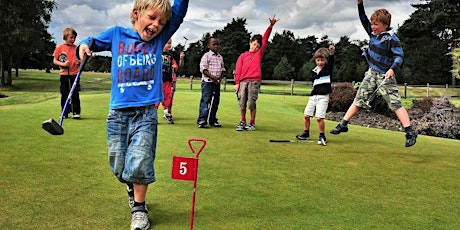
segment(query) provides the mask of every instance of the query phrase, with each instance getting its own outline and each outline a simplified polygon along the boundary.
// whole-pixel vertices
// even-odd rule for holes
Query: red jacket
[[[262,40],[262,44],[260,48],[255,52],[251,52],[247,51],[240,55],[236,63],[234,81],[235,79],[235,84],[239,84],[242,81],[261,81],[262,77],[261,68],[261,62],[265,51],[268,45],[268,39],[272,30],[270,25],[266,30],[263,36]]]

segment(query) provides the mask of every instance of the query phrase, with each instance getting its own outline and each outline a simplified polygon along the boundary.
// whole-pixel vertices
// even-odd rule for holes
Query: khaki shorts
[[[240,109],[246,109],[248,105],[250,110],[255,110],[256,108],[256,102],[258,98],[258,95],[260,91],[260,81],[244,81],[239,83],[239,89],[237,93]]]
[[[305,108],[304,113],[304,114],[309,116],[312,117],[314,116],[318,118],[325,118],[328,106],[329,100],[329,94],[327,95],[314,95],[309,97],[309,100]]]
[[[354,100],[353,104],[361,108],[365,107],[366,102],[378,86],[385,78],[385,74],[380,73],[370,68],[365,74],[365,76],[361,83]],[[391,110],[393,111],[401,107],[402,107],[401,99],[395,76],[389,79],[388,79],[386,83],[380,87],[379,91]]]

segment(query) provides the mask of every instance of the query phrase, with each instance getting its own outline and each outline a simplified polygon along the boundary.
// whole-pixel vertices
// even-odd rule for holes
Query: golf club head
[[[368,110],[372,108],[372,106],[371,106],[369,101],[367,101],[367,102],[363,104],[363,108]]]
[[[55,120],[51,118],[52,119],[47,120],[42,123],[42,128],[48,132],[53,135],[60,135],[64,134],[64,130]]]

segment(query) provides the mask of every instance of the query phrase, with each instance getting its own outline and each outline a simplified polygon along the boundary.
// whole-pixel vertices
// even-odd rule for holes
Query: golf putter
[[[63,127],[62,127],[66,109],[67,109],[73,93],[77,85],[84,68],[86,64],[88,58],[88,54],[85,54],[81,64],[80,65],[79,71],[74,82],[70,91],[63,109],[60,117],[60,121],[59,123],[55,121],[55,120],[51,118],[47,120],[42,123],[42,128],[48,132],[53,135],[63,135],[64,131]],[[90,49],[93,45],[95,40],[91,40],[89,45]]]
[[[209,125],[209,121],[212,108],[214,100],[214,91],[213,93],[209,107],[208,111],[207,122]]]
[[[369,109],[371,108],[370,104],[376,95],[378,91],[381,87],[382,86],[386,83],[387,79],[386,77],[377,87],[373,92],[369,98],[365,101],[364,107],[365,109]]]

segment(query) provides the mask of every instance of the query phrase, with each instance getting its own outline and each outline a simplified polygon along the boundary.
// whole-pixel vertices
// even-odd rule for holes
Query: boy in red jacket
[[[261,71],[261,63],[263,56],[268,44],[268,39],[273,27],[279,19],[274,18],[269,18],[270,24],[263,37],[259,34],[253,36],[250,41],[250,46],[249,50],[240,55],[236,63],[234,79],[235,83],[234,89],[237,94],[240,108],[241,121],[235,130],[239,131],[247,130],[251,131],[255,130],[256,106],[256,101],[258,97],[258,93],[260,92],[260,83],[262,78]],[[249,126],[246,123],[246,108],[248,104],[251,115]]]

